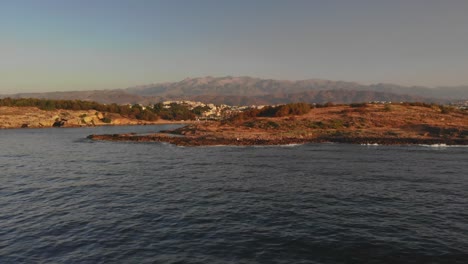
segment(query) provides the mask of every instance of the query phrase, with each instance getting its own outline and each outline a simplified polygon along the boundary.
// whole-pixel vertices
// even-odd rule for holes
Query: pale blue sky
[[[319,0],[286,0],[282,1],[270,0],[184,0],[151,1],[146,0],[0,0],[0,93],[105,89],[120,88],[157,82],[175,81],[190,77],[234,75],[293,80],[313,78],[352,81],[365,83],[388,82],[407,85],[468,85],[468,0]]]

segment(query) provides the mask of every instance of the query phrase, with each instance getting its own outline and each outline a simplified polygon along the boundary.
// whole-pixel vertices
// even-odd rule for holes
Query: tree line
[[[173,103],[167,106],[163,105],[162,103],[158,103],[151,107],[144,107],[138,104],[130,105],[119,105],[114,103],[110,104],[103,104],[93,101],[71,100],[58,100],[48,99],[26,98],[4,98],[0,100],[0,106],[17,107],[36,107],[40,109],[49,111],[58,109],[69,110],[95,110],[100,112],[115,113],[130,118],[148,121],[155,121],[160,118],[168,120],[191,120],[195,119],[197,115],[201,115],[202,112],[209,110],[209,107],[197,107],[190,110],[187,106],[179,104]]]
[[[126,117],[139,119],[140,120],[154,121],[158,119],[158,116],[148,109],[144,109],[139,105],[134,105],[130,107],[128,105],[108,104],[103,104],[92,101],[72,100],[58,100],[48,99],[26,98],[4,98],[0,100],[0,106],[19,107],[36,107],[42,110],[50,111],[58,109],[69,110],[95,110],[101,112],[116,113]]]
[[[308,113],[312,108],[317,107],[307,103],[290,103],[286,104],[277,106],[266,106],[260,109],[256,108],[252,108],[239,113],[231,118],[231,121],[243,121],[241,120],[257,117],[281,117],[297,115],[302,115]]]

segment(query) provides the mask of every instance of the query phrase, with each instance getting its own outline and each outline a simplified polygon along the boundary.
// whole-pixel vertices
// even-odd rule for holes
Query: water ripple
[[[95,142],[84,139],[89,133],[151,132],[168,127],[146,126],[122,128],[117,127],[62,130],[1,131],[0,178],[0,263],[465,263],[468,256],[468,213],[467,148],[387,147],[364,148],[360,146],[341,144],[310,144],[293,146],[180,148],[165,144],[148,144]]]

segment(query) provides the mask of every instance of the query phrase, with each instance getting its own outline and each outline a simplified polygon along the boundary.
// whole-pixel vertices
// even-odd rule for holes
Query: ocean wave
[[[359,145],[363,146],[379,146],[379,144],[377,143],[364,143]]]
[[[301,146],[306,144],[304,143],[290,143],[292,144],[287,144],[269,145],[252,145],[249,147],[262,148],[288,148]]]
[[[450,148],[448,147],[452,148],[454,147],[457,148],[464,148],[468,147],[468,145],[448,145],[443,143],[441,144],[420,144],[419,146],[425,147],[436,148]]]

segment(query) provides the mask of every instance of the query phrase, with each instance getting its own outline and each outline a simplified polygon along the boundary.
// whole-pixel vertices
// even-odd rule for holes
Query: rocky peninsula
[[[302,114],[294,115],[267,117],[242,115],[218,122],[198,122],[170,131],[165,131],[149,135],[128,134],[94,135],[87,136],[93,140],[152,142],[165,142],[181,146],[236,145],[270,145],[299,144],[317,142],[331,142],[365,144],[401,145],[414,144],[431,144],[468,145],[468,111],[443,106],[414,103],[404,103],[402,104],[371,104],[329,105],[325,107],[313,108]]]

